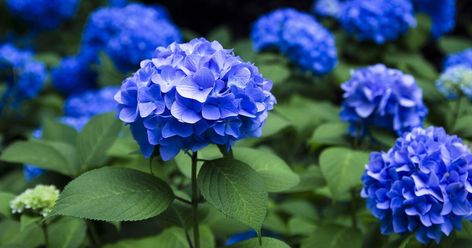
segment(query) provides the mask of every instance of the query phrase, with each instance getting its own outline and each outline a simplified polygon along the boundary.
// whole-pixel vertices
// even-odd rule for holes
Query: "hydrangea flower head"
[[[65,95],[77,94],[83,92],[92,88],[96,86],[97,74],[94,70],[91,69],[91,65],[96,59],[95,54],[87,53],[81,53],[80,55],[74,56],[64,58],[57,67],[52,70],[52,81],[55,88],[59,91]]]
[[[456,0],[412,0],[415,6],[417,11],[425,13],[429,15],[432,21],[432,33],[433,37],[438,38],[444,34],[449,32],[453,30],[455,26],[456,8]]]
[[[7,6],[10,12],[29,25],[39,29],[53,29],[59,26],[64,21],[70,19],[75,16],[80,0],[6,0]]]
[[[446,71],[442,73],[440,77],[436,82],[437,89],[446,97],[451,100],[457,99],[463,95],[472,100],[472,68],[467,67],[462,65],[457,66],[449,67]]]
[[[399,134],[422,125],[428,111],[422,99],[422,91],[417,85],[415,80],[411,75],[405,74],[398,70],[388,68],[382,64],[379,64],[359,69],[351,73],[351,78],[341,86],[344,91],[343,98],[342,110],[340,115],[342,120],[350,123],[350,133],[355,136],[362,135],[366,132],[369,126],[375,126],[392,130]]]
[[[372,152],[364,174],[362,178],[363,184],[362,197],[367,198],[367,206],[373,215],[380,220],[382,234],[394,233],[403,234],[414,232],[421,243],[427,243],[433,240],[438,243],[444,235],[448,235],[455,229],[461,229],[461,221],[472,214],[472,173],[472,157],[469,147],[463,144],[460,138],[446,134],[443,128],[431,127],[426,129],[416,128],[397,139],[395,146],[387,152]]]
[[[55,186],[51,185],[38,185],[32,189],[28,189],[19,195],[10,202],[10,206],[13,214],[17,213],[21,214],[27,211],[31,211],[37,214],[39,214],[45,217],[50,213],[59,197],[59,190]]]
[[[165,16],[163,11],[158,8],[152,7],[147,7],[141,4],[130,4],[124,7],[107,7],[99,9],[90,15],[83,36],[83,50],[89,50],[102,51],[106,53],[120,70],[127,71],[135,69],[141,60],[152,56],[155,47],[160,46],[166,46],[175,41],[179,41],[182,39],[179,31],[173,23]]]
[[[96,115],[104,113],[109,112],[115,111],[117,105],[114,100],[114,96],[119,89],[114,86],[110,86],[97,90],[93,90],[87,91],[83,93],[71,96],[66,100],[64,104],[64,108],[65,116],[68,117],[80,118],[85,117],[88,119]]]
[[[337,57],[334,36],[313,18],[308,14],[300,12],[294,9],[287,8],[276,10],[263,16],[256,21],[252,28],[251,36],[255,49],[259,50],[277,49],[289,58],[292,63],[296,64],[304,70],[309,71],[317,75],[323,75],[333,70],[337,63]]]
[[[46,69],[45,65],[33,59],[33,54],[29,52],[21,50],[10,44],[0,45],[0,69],[7,78],[1,78],[7,82],[7,88],[4,94],[4,98],[8,98],[15,102],[33,98],[37,96],[42,88],[46,77]]]
[[[149,158],[157,145],[161,156],[164,160],[172,159],[181,149],[196,151],[210,144],[225,145],[229,147],[237,140],[248,137],[259,136],[268,114],[276,101],[271,92],[272,82],[262,76],[254,65],[243,61],[230,50],[224,48],[216,41],[210,42],[205,39],[201,38],[182,44],[173,43],[167,47],[158,47],[153,57],[141,62],[141,68],[133,75],[125,80],[115,98],[119,105],[119,119],[129,124],[134,137],[139,144],[144,155]]]
[[[340,16],[340,22],[342,26],[347,32],[351,33],[359,40],[369,40],[379,44],[383,44],[389,41],[395,40],[403,34],[407,32],[409,28],[416,25],[416,21],[414,16],[413,7],[409,0],[376,0],[372,1],[358,0],[349,0],[342,5]]]
[[[340,17],[340,13],[342,6],[342,4],[347,0],[317,0],[314,2],[313,9],[313,13],[314,13],[319,16],[324,17],[331,17],[336,19]]]
[[[466,50],[448,55],[446,58],[444,62],[443,69],[447,69],[454,66],[461,65],[467,67],[472,68],[472,48],[471,48],[466,49]]]

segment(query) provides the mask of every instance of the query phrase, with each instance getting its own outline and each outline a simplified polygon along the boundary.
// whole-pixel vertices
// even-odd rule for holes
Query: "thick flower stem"
[[[198,156],[197,152],[193,152],[192,155],[192,167],[191,176],[192,198],[192,217],[193,227],[194,243],[194,247],[196,248],[200,248],[199,226],[198,219],[198,203],[199,199],[198,195],[197,176],[197,166]]]

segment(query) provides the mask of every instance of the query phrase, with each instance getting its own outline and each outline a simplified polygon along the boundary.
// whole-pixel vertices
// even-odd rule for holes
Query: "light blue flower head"
[[[446,97],[451,100],[457,99],[461,96],[465,96],[472,100],[472,68],[467,67],[463,65],[456,65],[458,66],[449,67],[446,71],[442,73],[440,77],[436,82],[437,89]]]
[[[159,149],[161,156],[164,160],[172,159],[181,149],[196,151],[210,144],[226,145],[229,149],[237,140],[260,135],[268,113],[273,107],[276,101],[270,91],[272,87],[272,82],[262,76],[254,65],[243,61],[230,50],[224,48],[216,41],[210,42],[203,38],[199,38],[183,44],[174,43],[167,47],[158,47],[153,57],[141,62],[141,67],[135,74],[124,81],[119,92],[114,96],[119,105],[119,119],[130,125],[134,137],[141,147],[142,153],[148,158],[153,152],[156,145]]]
[[[454,66],[461,65],[472,69],[472,48],[468,48],[468,49],[459,52],[453,53],[447,56],[444,62],[443,68],[446,70],[447,69]]]

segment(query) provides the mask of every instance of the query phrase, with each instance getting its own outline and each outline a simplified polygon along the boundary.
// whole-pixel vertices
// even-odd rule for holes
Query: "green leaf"
[[[41,138],[45,140],[62,142],[64,143],[68,143],[74,146],[76,145],[76,143],[78,132],[73,128],[67,125],[60,123],[55,120],[48,118],[46,118],[43,123],[42,130],[42,136]]]
[[[409,29],[407,33],[405,38],[406,42],[406,44],[410,50],[416,51],[418,50],[426,44],[431,35],[431,21],[429,17],[427,15],[423,14],[418,14],[417,16],[416,14],[417,23],[418,25],[414,28]]]
[[[472,115],[467,115],[459,118],[456,122],[454,126],[454,132],[460,133],[459,134],[463,137],[467,137],[465,138],[472,137],[472,130],[470,127],[472,123]]]
[[[56,143],[56,145],[39,140],[37,141],[18,141],[7,147],[0,156],[0,160],[8,162],[26,164],[32,164],[43,169],[55,171],[65,175],[74,175],[74,166],[73,166],[64,152],[70,149],[66,148],[69,144],[61,143]],[[59,150],[59,147],[63,147],[63,151]]]
[[[313,221],[298,217],[293,217],[295,218],[290,219],[288,224],[291,236],[292,235],[309,235],[314,232],[316,228],[316,224]]]
[[[283,241],[268,237],[262,237],[262,243],[260,244],[258,238],[255,238],[237,243],[227,247],[234,248],[290,248],[290,246],[284,242]]]
[[[290,126],[290,122],[288,120],[276,113],[270,113],[263,128],[262,138],[263,137],[267,137],[278,134],[286,128]]]
[[[105,54],[107,53],[102,52],[99,56],[100,62],[95,67],[98,73],[98,82],[101,87],[113,85],[118,85],[123,81],[124,77],[124,76],[116,67],[113,63],[113,61]]]
[[[352,248],[360,248],[362,245],[362,234],[358,230],[335,225],[325,225],[315,229],[315,230],[308,239],[303,240],[301,244],[301,248],[311,248],[315,247],[332,248],[343,248],[347,247]]]
[[[222,46],[225,47],[232,47],[231,43],[232,37],[231,32],[229,28],[225,26],[219,26],[212,30],[208,35],[208,40],[211,41],[219,41]]]
[[[330,122],[322,124],[315,129],[312,136],[309,141],[310,144],[315,147],[322,145],[335,145],[348,146],[349,144],[347,137],[348,124],[340,122]]]
[[[53,67],[59,64],[61,60],[60,56],[57,55],[59,54],[48,52],[42,52],[44,53],[40,53],[35,56],[35,59],[40,61],[50,67]]]
[[[107,151],[113,144],[117,138],[121,130],[122,124],[115,116],[115,113],[108,113],[96,116],[90,120],[79,135],[77,143],[82,165],[83,166],[87,169],[92,167],[101,165],[107,158]]]
[[[27,229],[30,225],[38,224],[41,219],[41,217],[37,216],[31,216],[26,214],[22,214],[20,218],[20,231],[22,232]]]
[[[395,144],[396,138],[393,132],[385,130],[386,129],[375,128],[373,127],[369,129],[369,130],[374,139],[383,145],[388,146],[386,147],[391,147]]]
[[[191,178],[191,160],[189,156],[182,151],[175,157],[175,160],[177,167],[183,175],[184,174],[187,178]],[[198,152],[198,158],[200,159],[211,160],[222,157],[222,155],[219,150],[215,145],[210,145],[199,151]],[[197,164],[197,171],[199,171],[203,163],[199,161]]]
[[[11,217],[10,201],[14,199],[15,197],[15,195],[7,192],[0,192],[0,216],[9,217]]]
[[[207,201],[217,209],[226,215],[254,228],[259,234],[267,212],[268,196],[262,177],[250,167],[242,162],[236,160],[226,159],[218,159],[209,162],[205,162],[198,175],[198,183],[201,193]]]
[[[48,230],[49,244],[51,248],[76,248],[81,246],[84,241],[86,234],[87,227],[84,220],[68,217],[63,217],[56,221],[55,221],[48,226]]]
[[[281,84],[287,80],[290,76],[290,71],[287,65],[278,63],[276,64],[262,64],[258,66],[260,72],[264,77],[269,79],[273,81],[274,84]]]
[[[285,162],[273,153],[265,151],[250,148],[238,147],[233,150],[234,158],[248,165],[258,173],[263,179],[267,192],[279,192],[290,189],[298,184],[300,180],[297,174],[295,174]]]
[[[320,167],[332,195],[335,200],[345,200],[349,198],[349,193],[352,188],[361,185],[361,177],[364,171],[364,167],[368,160],[368,153],[364,152],[356,151],[345,148],[334,147],[336,148],[329,148],[323,151],[320,156]]]
[[[89,219],[109,221],[130,221],[147,219],[155,216],[163,212],[172,202],[174,198],[172,190],[165,182],[158,178],[148,174],[131,169],[121,168],[106,167],[99,169],[93,170],[82,175],[70,182],[65,188],[61,194],[57,203],[50,216],[59,215],[63,215]]]
[[[445,36],[439,39],[439,47],[443,53],[448,54],[462,51],[468,48],[472,47],[472,41],[468,38],[452,36]]]
[[[298,173],[300,177],[300,183],[296,186],[285,192],[300,192],[311,191],[314,189],[325,186],[326,184],[325,180],[322,174],[319,166],[315,165],[310,165],[306,170],[301,172],[302,173]]]

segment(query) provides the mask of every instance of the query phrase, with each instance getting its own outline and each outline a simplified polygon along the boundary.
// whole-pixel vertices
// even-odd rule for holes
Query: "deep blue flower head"
[[[6,81],[7,85],[7,88],[4,94],[4,99],[11,99],[15,102],[36,97],[42,88],[46,77],[46,70],[45,65],[33,59],[33,54],[29,52],[20,50],[10,44],[0,45],[0,70],[3,75],[7,75],[6,78],[0,78]]]
[[[128,0],[108,0],[108,5],[114,7],[122,7],[127,5],[128,4]]]
[[[472,213],[472,174],[472,156],[468,147],[456,136],[447,135],[443,128],[429,127],[428,129],[416,128],[397,139],[395,146],[387,152],[372,152],[362,179],[364,185],[361,196],[367,199],[367,206],[373,215],[380,220],[382,234],[394,233],[403,234],[415,232],[417,239],[424,244],[432,240],[438,243],[444,235],[448,235],[455,229],[460,229],[462,220],[469,217]]]
[[[316,0],[313,5],[313,10],[312,8],[313,13],[319,16],[324,17],[331,17],[336,19],[340,17],[340,10],[341,12],[342,4],[347,0]]]
[[[119,89],[117,87],[112,86],[104,88],[97,90],[93,90],[87,91],[83,93],[75,95],[69,97],[64,104],[64,108],[65,116],[69,117],[80,118],[84,117],[86,118],[90,118],[96,115],[103,113],[115,111],[117,106],[116,102],[114,100],[114,96]]]
[[[392,130],[399,134],[416,127],[421,126],[428,112],[422,98],[422,91],[417,85],[415,80],[411,75],[405,74],[398,70],[388,68],[382,64],[379,64],[359,69],[351,73],[351,78],[341,86],[344,91],[342,109],[340,116],[342,120],[350,123],[350,133],[353,135],[361,135],[368,131],[368,126],[374,126]]]
[[[252,28],[251,37],[256,50],[277,49],[289,58],[293,63],[298,65],[304,70],[309,71],[317,75],[323,75],[328,73],[333,70],[337,63],[336,49],[334,36],[320,24],[310,15],[305,13],[300,12],[294,9],[287,8],[276,10],[263,16],[256,21]]]
[[[453,30],[455,26],[456,8],[456,0],[413,0],[413,2],[417,11],[425,13],[429,15],[432,21],[432,35],[436,38],[440,37],[444,34],[449,32]]]
[[[229,237],[226,241],[225,246],[229,246],[245,240],[251,239],[252,238],[257,237],[257,233],[253,230],[249,230],[247,231],[235,234]]]
[[[95,54],[87,53],[82,53],[78,55],[64,58],[58,66],[52,70],[52,81],[55,88],[63,94],[66,95],[77,94],[83,92],[92,88],[96,86],[97,74],[94,70],[91,69],[92,64],[96,59]]]
[[[179,41],[182,39],[179,31],[175,25],[167,18],[161,8],[157,7],[147,7],[141,4],[130,4],[124,7],[108,7],[100,9],[91,14],[87,23],[83,36],[83,49],[87,50],[104,51],[111,59],[118,68],[123,71],[135,70],[142,59],[148,58],[152,56],[154,49],[158,46],[166,46],[175,41]]]
[[[38,29],[53,29],[59,26],[64,21],[70,19],[75,16],[80,0],[6,0],[7,6],[10,12],[29,25]]]
[[[230,50],[225,49],[216,41],[210,42],[205,39],[201,38],[182,44],[173,43],[167,47],[158,47],[152,58],[141,62],[141,68],[132,76],[125,80],[115,98],[119,105],[119,118],[130,125],[132,133],[139,144],[144,155],[148,158],[152,153],[155,146],[159,146],[160,154],[164,160],[172,159],[181,149],[196,151],[210,144],[216,144],[230,146],[239,139],[260,135],[268,113],[276,102],[274,96],[270,92],[273,83],[262,76],[254,65],[243,61]]]
[[[467,67],[472,68],[472,48],[470,48],[463,51],[451,54],[447,56],[444,62],[443,68],[446,69],[458,65],[466,66]]]
[[[440,92],[449,99],[452,100],[460,98],[462,95],[467,97],[472,100],[472,68],[467,67],[462,65],[455,66],[449,67],[446,71],[441,74],[440,78],[436,81],[436,85],[439,92]]]
[[[408,31],[409,28],[416,25],[412,3],[408,0],[374,0],[370,1],[362,0],[349,0],[342,5],[340,16],[340,21],[342,26],[347,32],[351,33],[359,40],[369,40],[381,45],[386,42],[395,40]]]

